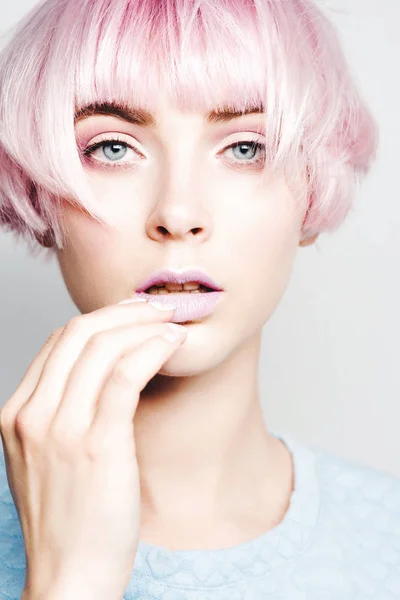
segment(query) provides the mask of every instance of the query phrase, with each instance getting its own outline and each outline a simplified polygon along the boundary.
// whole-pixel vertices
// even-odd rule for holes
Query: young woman
[[[81,314],[54,332],[34,358],[17,389],[2,408],[0,421],[4,453],[0,476],[0,598],[34,600],[253,600],[388,599],[400,598],[400,481],[392,476],[297,443],[289,436],[268,431],[263,419],[257,382],[262,328],[274,312],[288,284],[298,246],[312,244],[320,233],[337,229],[350,209],[358,181],[367,173],[376,151],[377,127],[353,84],[332,26],[322,12],[308,0],[95,0],[48,0],[37,5],[19,25],[0,58],[0,216],[3,226],[57,259],[68,291]]]

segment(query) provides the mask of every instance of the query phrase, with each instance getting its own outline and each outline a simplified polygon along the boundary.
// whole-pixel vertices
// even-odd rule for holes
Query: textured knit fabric
[[[123,597],[127,600],[400,600],[400,478],[296,442],[289,435],[273,433],[286,444],[292,454],[295,471],[295,486],[288,511],[280,524],[257,538],[233,547],[216,550],[172,550],[140,542],[130,582]],[[25,555],[22,535],[16,510],[8,485],[3,456],[0,451],[0,600],[20,600],[25,580]]]

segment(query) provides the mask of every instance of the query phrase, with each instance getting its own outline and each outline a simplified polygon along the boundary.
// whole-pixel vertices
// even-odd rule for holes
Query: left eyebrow
[[[119,104],[107,102],[100,103],[96,102],[85,105],[75,112],[74,122],[75,124],[82,119],[90,116],[101,115],[113,116],[132,124],[150,128],[157,128],[157,121],[155,115],[147,110],[139,108],[133,108]],[[211,111],[206,114],[206,119],[208,123],[212,124],[230,121],[248,114],[264,113],[264,107],[261,105],[255,105],[247,108],[242,111],[235,110],[228,107],[224,107]]]

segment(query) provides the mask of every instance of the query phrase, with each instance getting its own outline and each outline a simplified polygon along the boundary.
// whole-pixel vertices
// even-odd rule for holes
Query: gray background
[[[398,185],[400,145],[400,75],[397,62],[400,55],[400,3],[395,0],[323,0],[323,4],[338,27],[353,70],[364,94],[380,124],[381,142],[378,160],[359,193],[355,207],[345,224],[336,233],[322,235],[315,246],[299,249],[292,280],[278,310],[264,328],[260,372],[260,386],[266,422],[272,431],[286,431],[299,441],[400,476],[400,382],[399,378],[400,298],[400,206]],[[68,295],[55,259],[46,265],[28,256],[24,243],[18,244],[10,233],[0,232],[0,406],[6,402],[23,376],[29,363],[51,331],[79,312]],[[20,0],[14,3],[2,3],[0,10],[1,34],[36,3],[31,0]]]

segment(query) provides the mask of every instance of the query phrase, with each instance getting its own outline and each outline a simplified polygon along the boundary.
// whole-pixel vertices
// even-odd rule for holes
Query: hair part
[[[106,227],[111,227],[98,199],[93,197],[82,163],[75,136],[74,119],[77,110],[93,102],[109,102],[157,111],[157,89],[180,109],[207,112],[223,105],[241,112],[252,106],[263,106],[265,118],[267,151],[265,171],[285,176],[295,193],[299,209],[305,214],[302,236],[307,237],[338,228],[350,210],[358,183],[367,173],[376,154],[378,135],[376,123],[361,97],[351,76],[334,27],[323,11],[310,0],[132,0],[45,0],[33,8],[17,25],[11,39],[0,53],[0,224],[28,241],[32,253],[37,255],[37,237],[49,236],[59,248],[63,248],[67,233],[63,224],[62,212],[65,201],[72,204]],[[47,252],[53,255],[54,245]]]

